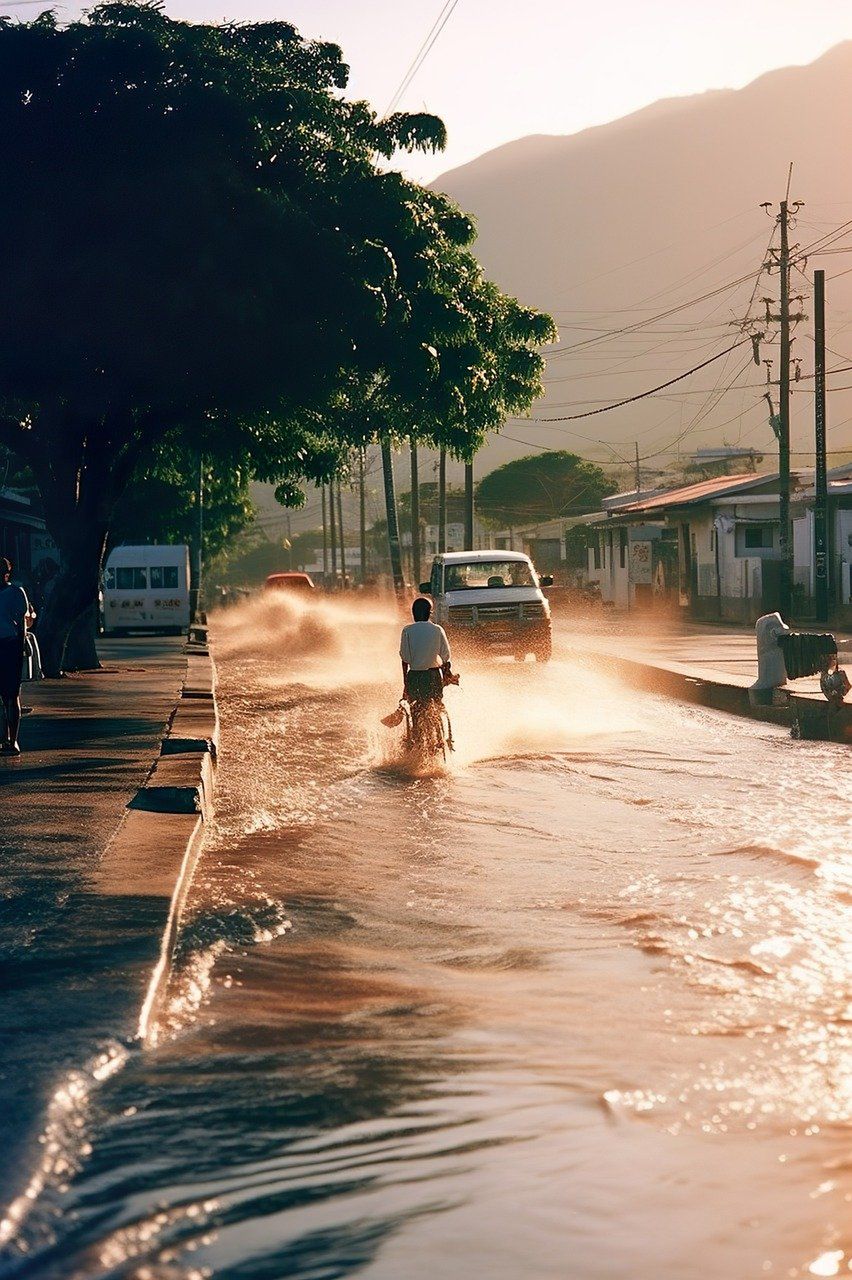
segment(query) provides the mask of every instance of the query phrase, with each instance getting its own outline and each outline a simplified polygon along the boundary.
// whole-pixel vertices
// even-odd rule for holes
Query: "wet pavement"
[[[147,638],[103,641],[99,647],[104,670],[22,686],[22,702],[33,710],[21,721],[22,757],[0,759],[0,848],[3,860],[3,887],[0,911],[0,1104],[4,1118],[0,1160],[0,1184],[7,1190],[19,1179],[35,1136],[43,1124],[58,1080],[89,1062],[103,1022],[122,1027],[138,1018],[138,1007],[127,1007],[127,991],[121,969],[133,960],[134,944],[146,937],[145,904],[106,900],[89,892],[88,882],[105,847],[156,756],[164,724],[173,710],[185,667],[181,639]],[[133,920],[130,938],[125,926]]]
[[[303,603],[254,600],[215,621],[222,738],[216,811],[183,917],[178,957],[156,1042],[112,1057],[55,1108],[47,1130],[55,1156],[1,1255],[0,1273],[35,1280],[317,1280],[354,1276],[383,1280],[752,1280],[849,1274],[850,1216],[852,830],[847,749],[791,740],[786,731],[638,692],[602,668],[576,663],[560,634],[553,664],[461,664],[461,687],[447,692],[459,750],[447,764],[412,761],[379,722],[398,697],[397,620],[391,611],[359,601]]]

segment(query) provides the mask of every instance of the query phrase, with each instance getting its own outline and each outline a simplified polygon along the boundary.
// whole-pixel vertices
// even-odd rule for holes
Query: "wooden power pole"
[[[825,271],[814,270],[815,394],[814,399],[815,453],[814,557],[814,587],[816,620],[827,623],[829,615],[829,547],[827,483],[825,330]]]
[[[391,569],[395,593],[399,598],[404,594],[405,586],[402,564],[393,470],[393,462],[390,442],[387,437],[382,437],[381,448],[389,553]]]
[[[341,581],[341,587],[345,589],[346,585],[346,569],[344,532],[342,510],[342,482],[338,479],[337,491],[338,530],[340,549]]]
[[[412,578],[415,588],[419,589],[421,578],[420,516],[418,451],[416,440],[412,435],[410,447],[411,493],[411,556]]]
[[[776,416],[772,411],[771,395],[769,399],[772,425],[778,441],[779,459],[779,574],[778,611],[788,620],[792,602],[793,568],[792,557],[793,544],[790,511],[791,476],[790,471],[790,391],[791,325],[807,318],[801,313],[790,315],[790,274],[792,263],[789,242],[790,219],[803,205],[799,200],[789,204],[789,188],[792,169],[791,164],[786,197],[781,203],[777,220],[780,230],[780,248],[777,259],[780,278],[780,307],[778,315],[771,312],[771,299],[765,299],[767,323],[780,322],[779,410]]]
[[[790,268],[788,225],[789,218],[788,203],[786,199],[780,205],[780,254],[779,261],[780,283],[780,361],[779,384],[779,514],[780,518],[779,545],[781,565],[779,596],[779,611],[785,620],[789,619],[792,597],[792,566],[791,561],[792,543],[790,515],[790,303],[789,290]]]
[[[334,484],[333,478],[329,484],[329,531],[331,566],[331,590],[337,590],[337,551]]]
[[[322,552],[323,574],[323,584],[326,588],[328,577],[328,540],[327,517],[326,488],[325,484],[321,484],[321,491],[322,531]]]
[[[440,555],[447,551],[447,514],[446,491],[446,449],[442,447],[439,454],[438,506],[438,531],[437,548]]]
[[[365,448],[362,446],[359,452],[359,532],[361,567],[361,582],[363,586],[366,581],[367,573],[366,524],[365,468]]]
[[[473,550],[474,536],[474,477],[473,462],[465,462],[465,511],[464,530],[465,550],[469,551]]]

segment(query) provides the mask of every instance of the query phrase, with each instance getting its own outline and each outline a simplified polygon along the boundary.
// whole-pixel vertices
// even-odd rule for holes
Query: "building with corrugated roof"
[[[592,524],[595,535],[589,549],[589,577],[598,582],[603,600],[617,608],[664,607],[681,610],[697,620],[748,622],[777,607],[780,579],[780,508],[777,474],[747,474],[717,477],[621,503],[603,512]],[[840,617],[852,612],[852,480],[849,468],[838,468],[829,476],[830,572],[834,611]],[[796,616],[806,616],[811,610],[814,587],[813,554],[814,473],[798,471],[791,476],[791,514],[793,525],[793,578]]]

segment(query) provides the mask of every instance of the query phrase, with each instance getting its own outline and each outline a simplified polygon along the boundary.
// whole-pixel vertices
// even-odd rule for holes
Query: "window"
[[[735,554],[739,557],[763,559],[778,559],[779,525],[774,521],[765,521],[761,520],[747,521],[743,520],[735,526]]]
[[[178,588],[178,570],[177,566],[152,566],[150,570],[151,586],[152,589],[165,589],[172,590]]]
[[[619,530],[619,562],[621,568],[625,568],[627,563],[628,534],[626,529]]]
[[[772,547],[772,531],[770,526],[766,525],[747,525],[744,530],[744,544],[747,549],[760,549]]]
[[[133,567],[118,567],[115,572],[116,577],[115,582],[116,590],[144,590],[147,586],[147,574],[145,568]]]

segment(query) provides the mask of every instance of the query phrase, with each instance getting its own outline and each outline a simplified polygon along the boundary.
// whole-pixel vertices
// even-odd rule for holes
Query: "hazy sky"
[[[566,0],[458,0],[448,22],[401,105],[409,109],[428,109],[442,116],[449,129],[449,147],[443,156],[416,159],[405,167],[423,181],[510,139],[533,133],[565,134],[619,117],[661,97],[694,93],[710,88],[739,87],[772,67],[811,61],[835,43],[852,37],[852,2],[842,0],[711,0],[594,0],[583,5]],[[292,22],[305,34],[339,42],[351,67],[351,91],[384,110],[444,4],[442,0],[210,0],[166,0],[166,10],[173,15],[207,20],[281,18]],[[38,11],[38,3],[14,4],[0,0],[0,11],[27,17]],[[76,16],[82,5],[64,1],[54,6],[61,17]]]

